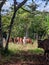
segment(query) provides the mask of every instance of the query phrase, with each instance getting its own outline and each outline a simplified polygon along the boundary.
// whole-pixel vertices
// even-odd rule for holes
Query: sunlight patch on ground
[[[19,44],[9,43],[9,50],[13,52],[14,53],[20,53],[24,51],[31,53],[35,54],[34,53],[36,54],[43,53],[44,50],[42,48],[38,48],[38,44],[37,43],[31,44]]]

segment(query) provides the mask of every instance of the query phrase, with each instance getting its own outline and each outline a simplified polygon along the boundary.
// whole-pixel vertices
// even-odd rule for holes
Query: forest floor
[[[49,55],[46,59],[46,56],[44,56],[44,50],[43,49],[36,47],[39,45],[35,44],[25,44],[27,45],[16,44],[10,43],[9,45],[9,49],[8,53],[2,55],[1,53],[0,56],[0,65],[49,65]]]

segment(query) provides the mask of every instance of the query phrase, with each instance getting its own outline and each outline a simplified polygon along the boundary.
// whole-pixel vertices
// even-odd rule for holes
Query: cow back
[[[46,40],[38,40],[38,46],[39,48],[43,48],[45,50],[49,50],[49,39],[44,39]]]

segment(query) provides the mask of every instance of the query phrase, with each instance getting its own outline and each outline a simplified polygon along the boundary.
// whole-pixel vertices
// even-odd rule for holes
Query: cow
[[[24,37],[23,41],[24,45],[25,43],[29,43],[32,44],[32,39]]]
[[[49,39],[44,39],[46,40],[38,40],[38,46],[39,48],[43,48],[44,50],[44,55],[46,55],[46,57],[49,52]]]
[[[23,40],[23,44],[26,44],[26,37],[24,37]]]
[[[26,41],[26,43],[28,43],[32,44],[32,40],[29,38],[27,38]]]
[[[23,44],[21,43],[23,43],[23,38],[20,37],[19,39],[19,43]]]
[[[17,37],[17,42],[19,45],[20,41],[20,37]]]
[[[23,43],[23,38],[19,37],[15,37],[14,39],[14,43],[19,43],[17,44],[22,43]]]

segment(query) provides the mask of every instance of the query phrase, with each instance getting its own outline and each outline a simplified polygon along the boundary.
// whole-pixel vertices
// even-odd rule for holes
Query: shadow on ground
[[[49,65],[49,59],[46,59],[46,55],[45,57],[44,54],[36,54],[30,53],[26,51],[19,51],[19,52],[14,54],[12,51],[8,51],[8,53],[4,54],[4,52],[1,56],[0,54],[0,65]]]

